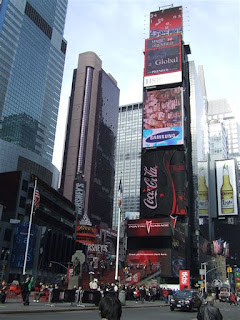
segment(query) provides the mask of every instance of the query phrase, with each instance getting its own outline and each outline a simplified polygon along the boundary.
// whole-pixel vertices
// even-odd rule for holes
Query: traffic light
[[[237,268],[233,271],[235,271],[235,283],[236,289],[240,289],[240,268]]]
[[[52,268],[52,262],[49,263],[49,268]]]

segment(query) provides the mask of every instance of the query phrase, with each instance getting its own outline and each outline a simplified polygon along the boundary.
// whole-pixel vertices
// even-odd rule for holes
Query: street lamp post
[[[207,265],[209,262],[213,262],[216,260],[215,259],[211,260],[201,263],[201,269],[202,271],[204,265],[204,283],[205,281],[204,285],[205,283],[204,289],[205,287],[205,293],[207,293]]]

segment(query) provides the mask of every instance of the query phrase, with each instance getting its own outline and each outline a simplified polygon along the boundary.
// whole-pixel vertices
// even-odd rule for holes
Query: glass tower
[[[121,178],[123,191],[122,208],[122,213],[125,214],[128,212],[135,215],[140,213],[140,181],[141,159],[142,126],[142,103],[135,103],[127,105],[120,106],[119,111],[118,125],[117,142],[116,164],[115,175],[114,197],[113,214],[113,227],[116,227],[118,222],[118,207],[117,203],[119,182]]]
[[[9,149],[15,145],[15,157],[22,156],[52,170],[51,165],[59,103],[65,56],[67,43],[63,38],[63,34],[68,0],[53,0],[49,1],[27,0],[3,0],[0,6],[0,145],[0,172],[19,169],[4,161],[3,147]]]

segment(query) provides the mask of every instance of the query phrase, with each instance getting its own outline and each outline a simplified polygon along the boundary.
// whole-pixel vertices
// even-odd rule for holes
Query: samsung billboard
[[[144,80],[144,87],[166,84],[171,83],[177,83],[182,82],[182,64],[181,41],[181,34],[174,34],[176,35],[166,36],[157,38],[145,39],[145,57]]]
[[[176,33],[180,33],[183,31],[182,20],[182,8],[183,7],[179,6],[178,7],[174,7],[166,9],[164,9],[153,12],[150,13],[150,38]]]
[[[183,96],[181,87],[174,88],[151,91],[146,91],[144,99],[143,124],[143,148],[162,147],[176,145],[182,145],[184,142],[183,119]]]
[[[218,210],[218,216],[227,216],[238,215],[238,204],[237,197],[238,197],[236,181],[236,172],[235,159],[227,160],[216,161],[216,168],[217,188]]]

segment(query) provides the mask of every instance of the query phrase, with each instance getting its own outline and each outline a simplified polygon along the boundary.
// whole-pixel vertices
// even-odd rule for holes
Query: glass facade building
[[[140,213],[140,182],[142,139],[142,119],[143,103],[135,103],[133,104],[125,105],[119,107],[118,125],[117,142],[116,163],[114,195],[113,218],[113,227],[117,227],[118,219],[118,211],[119,211],[117,203],[119,182],[121,178],[123,192],[122,207],[122,214],[132,213],[133,217]]]
[[[10,146],[2,143],[0,151],[2,160],[5,152],[2,147],[10,147],[17,146],[22,149],[21,153],[28,149],[28,159],[37,161],[34,155],[38,155],[37,163],[52,171],[51,163],[52,159],[59,103],[65,57],[66,47],[66,42],[63,38],[63,34],[67,7],[67,0],[40,1],[36,0],[5,0],[1,2],[0,13],[0,140],[10,142]],[[0,172],[9,171],[19,169],[11,167],[5,162],[0,162]],[[17,150],[14,157],[18,157]]]

